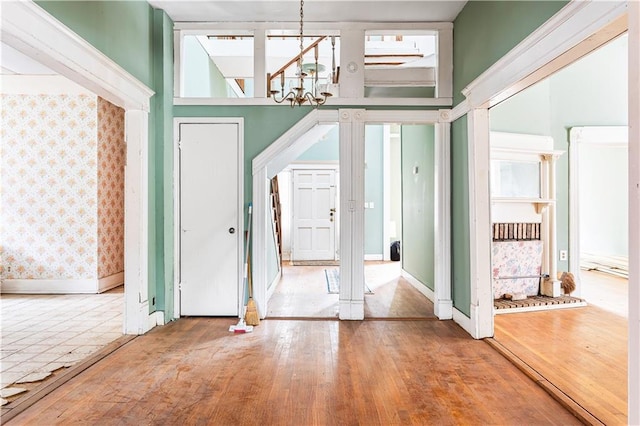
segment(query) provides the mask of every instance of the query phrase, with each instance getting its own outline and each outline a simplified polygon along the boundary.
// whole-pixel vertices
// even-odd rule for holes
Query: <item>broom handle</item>
[[[246,237],[245,248],[244,274],[244,279],[242,285],[242,296],[241,303],[244,308],[245,302],[244,298],[245,294],[245,285],[247,284],[248,272],[248,267],[249,245],[251,233],[251,229],[252,219],[251,221],[252,213],[252,205],[253,204],[249,203],[248,210],[248,228]],[[239,316],[242,319],[244,315],[243,309],[240,309]]]

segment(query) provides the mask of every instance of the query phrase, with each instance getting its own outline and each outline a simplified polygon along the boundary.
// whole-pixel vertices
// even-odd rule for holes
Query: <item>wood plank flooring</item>
[[[581,308],[500,315],[495,317],[495,340],[501,344],[603,423],[608,425],[627,424],[627,321],[624,317],[616,315],[594,306],[581,307]]]
[[[324,269],[335,268],[339,266],[284,266],[282,277],[269,301],[267,318],[338,318],[339,294],[328,294]],[[373,294],[365,294],[364,304],[365,318],[389,318],[436,319],[432,302],[400,276],[402,267],[399,262],[365,262],[365,280]]]
[[[308,321],[264,320],[253,333],[236,335],[228,332],[232,319],[206,318],[184,318],[135,339],[56,390],[13,419],[11,425],[56,424],[98,424],[275,425],[374,425],[547,424],[570,425],[579,422],[532,381],[484,342],[473,340],[452,321]],[[580,363],[580,357],[560,360],[566,365]]]

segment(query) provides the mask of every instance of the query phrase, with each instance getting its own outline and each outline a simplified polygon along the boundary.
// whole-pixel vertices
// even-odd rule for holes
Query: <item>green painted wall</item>
[[[460,91],[465,87],[558,11],[568,2],[563,0],[556,1],[469,1],[454,21],[453,77],[454,105],[458,104],[465,98]]]
[[[146,85],[153,88],[152,51],[152,9],[146,1],[139,0],[125,1],[44,1],[38,0],[36,3],[118,64]]]
[[[402,221],[401,258],[404,271],[405,270],[429,288],[434,290],[434,212],[435,158],[434,154],[435,140],[434,125],[402,125],[401,130],[402,186]]]
[[[226,80],[195,36],[185,36],[183,45],[185,62],[183,70],[184,76],[184,97],[209,97],[228,98],[228,86]]]
[[[384,199],[383,194],[384,190],[383,159],[384,125],[366,125],[365,130],[365,189],[364,200],[368,203],[373,203],[373,208],[366,208],[364,212],[365,218],[364,245],[365,255],[378,255],[383,254],[383,221]]]
[[[455,308],[470,317],[470,284],[471,280],[470,273],[469,213],[468,158],[468,140],[467,119],[466,115],[452,123],[451,132],[451,185],[452,189],[451,200],[451,227],[452,241],[451,241],[452,296]]]

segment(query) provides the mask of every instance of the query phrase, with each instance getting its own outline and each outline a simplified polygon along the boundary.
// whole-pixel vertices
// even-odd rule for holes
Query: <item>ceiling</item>
[[[467,2],[458,0],[304,0],[304,13],[305,21],[316,22],[452,22]],[[299,18],[299,0],[215,0],[211,1],[199,0],[147,0],[153,7],[164,9],[174,22],[297,22]]]

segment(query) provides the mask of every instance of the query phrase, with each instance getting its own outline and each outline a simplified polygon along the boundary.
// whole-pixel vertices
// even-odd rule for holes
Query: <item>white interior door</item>
[[[239,230],[238,216],[238,178],[239,132],[238,125],[229,123],[180,123],[180,303],[181,315],[234,316],[238,314],[239,270],[240,261],[238,248],[242,240]]]
[[[336,200],[336,171],[331,169],[323,170],[301,170],[295,169],[293,173],[293,231],[292,260],[335,260],[336,255],[335,244],[335,225],[337,221]]]

